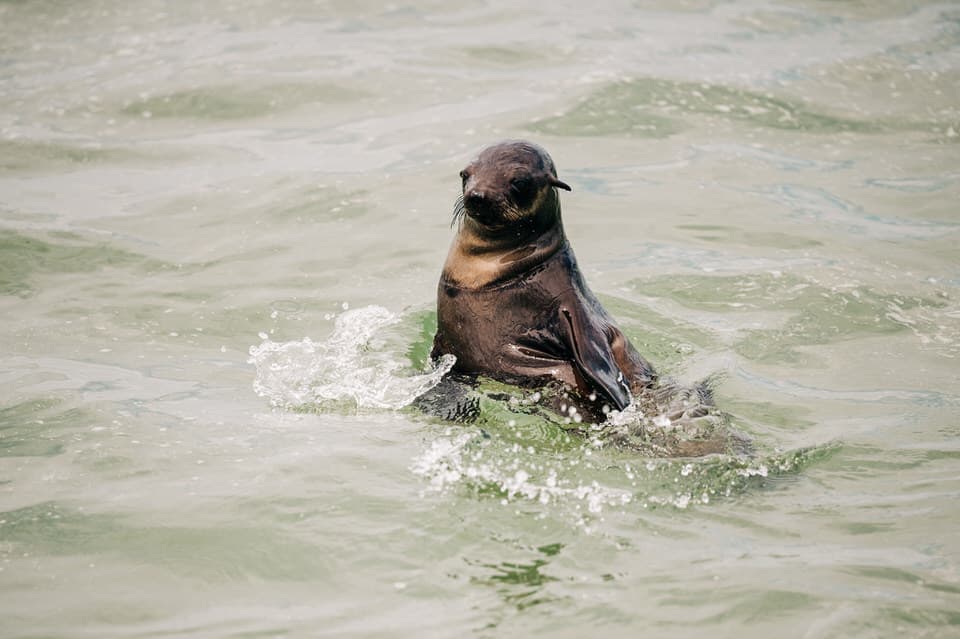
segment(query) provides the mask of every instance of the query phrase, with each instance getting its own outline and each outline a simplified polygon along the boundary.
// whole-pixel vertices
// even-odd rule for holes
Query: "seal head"
[[[481,235],[493,237],[503,232],[515,236],[543,230],[559,216],[559,201],[554,204],[542,201],[556,195],[551,186],[571,191],[569,186],[558,179],[553,161],[544,149],[528,142],[519,141],[503,143],[487,148],[469,165],[460,172],[463,194],[457,216],[465,213],[475,227],[471,230]]]

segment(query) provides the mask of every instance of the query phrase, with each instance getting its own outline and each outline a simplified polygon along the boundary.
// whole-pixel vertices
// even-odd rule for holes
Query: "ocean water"
[[[0,0],[0,637],[771,637],[960,637],[960,5],[950,1],[697,0],[582,3],[265,1],[212,2]],[[485,144],[519,136],[547,147],[572,192],[562,194],[565,226],[587,279],[636,346],[662,371],[687,381],[718,372],[717,402],[758,446],[755,458],[664,459],[618,450],[497,402],[485,404],[476,425],[427,418],[408,404],[445,372],[428,365],[436,281],[449,243],[458,172]]]

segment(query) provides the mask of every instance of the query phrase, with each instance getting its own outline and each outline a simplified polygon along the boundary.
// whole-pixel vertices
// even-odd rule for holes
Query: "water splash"
[[[416,458],[411,467],[412,472],[428,481],[432,492],[443,492],[459,486],[471,488],[477,492],[500,498],[504,505],[516,500],[538,502],[544,506],[555,504],[573,507],[590,515],[598,515],[607,507],[622,507],[634,500],[631,490],[601,484],[596,479],[576,478],[576,467],[584,465],[581,457],[548,459],[531,447],[526,449],[518,444],[507,445],[482,433],[448,431],[445,435],[434,440],[429,448]]]
[[[840,450],[836,443],[782,452],[771,452],[751,459],[718,454],[703,458],[674,459],[629,457],[586,440],[578,449],[551,455],[532,446],[525,447],[488,433],[450,428],[413,460],[411,471],[429,483],[425,493],[442,493],[465,490],[481,496],[497,499],[504,505],[522,501],[528,507],[538,503],[553,512],[573,514],[580,525],[589,530],[592,522],[609,512],[637,506],[643,509],[669,507],[683,510],[695,506],[703,506],[741,494],[753,488],[793,481],[802,470]]]
[[[409,404],[418,396],[437,385],[454,364],[454,356],[443,356],[433,370],[420,374],[404,374],[409,365],[381,345],[373,343],[373,339],[383,328],[400,322],[400,315],[379,306],[369,306],[342,313],[337,317],[332,335],[323,342],[314,342],[308,337],[300,341],[274,342],[262,334],[263,342],[258,346],[251,346],[249,362],[257,368],[253,388],[257,394],[268,399],[273,406],[289,409],[302,409],[351,406],[358,408],[399,409]]]

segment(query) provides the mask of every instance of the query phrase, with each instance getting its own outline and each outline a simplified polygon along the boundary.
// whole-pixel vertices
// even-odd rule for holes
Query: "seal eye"
[[[512,179],[510,187],[514,202],[522,209],[528,208],[537,196],[537,188],[536,184],[532,178],[528,176],[523,176]]]
[[[460,176],[464,186],[470,175],[466,169],[460,171],[459,176]]]

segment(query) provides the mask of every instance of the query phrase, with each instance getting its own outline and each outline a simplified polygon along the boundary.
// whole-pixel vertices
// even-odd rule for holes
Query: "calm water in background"
[[[950,2],[696,1],[553,3],[519,9],[507,2],[156,2],[3,0],[0,7],[0,631],[3,637],[541,636],[960,637],[960,6]],[[420,375],[460,169],[481,146],[506,137],[530,137],[547,147],[573,192],[563,196],[565,225],[589,281],[637,345],[664,371],[688,379],[723,370],[718,401],[763,450],[755,464],[739,468],[720,461],[658,461],[561,441],[540,423],[519,424],[489,408],[485,430],[439,424],[398,406]],[[814,450],[803,463],[776,473],[777,451]],[[302,398],[317,388],[333,389],[329,402]]]

